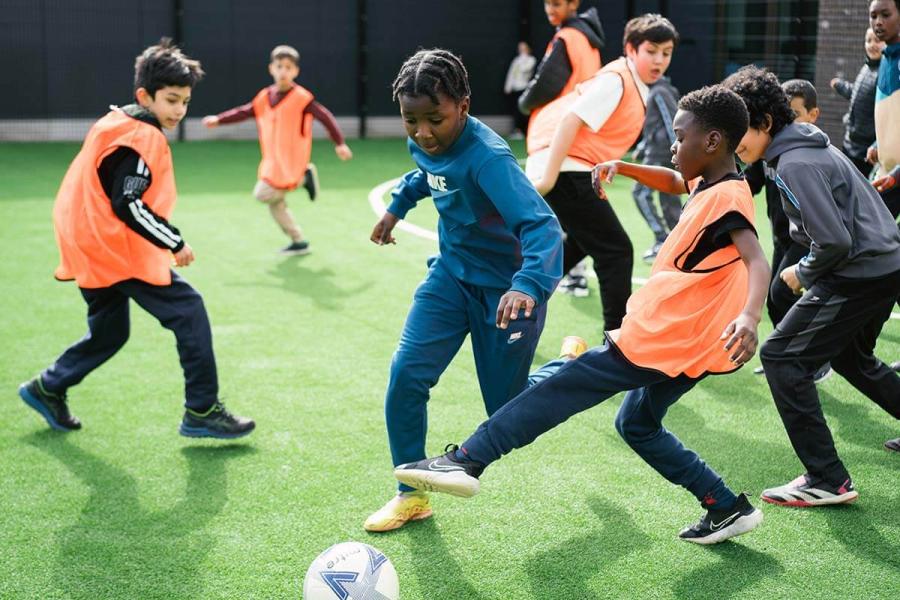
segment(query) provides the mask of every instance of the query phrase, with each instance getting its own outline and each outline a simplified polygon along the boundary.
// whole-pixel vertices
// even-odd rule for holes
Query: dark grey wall
[[[125,103],[131,99],[133,58],[162,35],[175,36],[175,6],[182,6],[181,41],[186,52],[202,61],[208,74],[195,93],[192,115],[218,111],[247,101],[270,80],[266,70],[270,48],[281,42],[296,46],[301,54],[301,83],[313,91],[319,100],[339,116],[359,114],[359,5],[366,8],[367,74],[364,102],[369,115],[394,115],[397,110],[390,98],[390,84],[403,60],[420,47],[446,47],[462,55],[469,72],[476,114],[506,114],[502,83],[519,38],[527,37],[539,58],[552,34],[539,0],[0,0],[0,119],[93,117],[103,113],[109,103]],[[583,0],[582,9],[597,7],[606,32],[605,63],[622,54],[622,31],[628,18],[644,12],[661,12],[672,20],[683,37],[668,74],[683,93],[719,79],[738,66],[752,61],[774,67],[782,77],[814,77],[817,2],[757,0]],[[839,49],[858,58],[857,35],[849,36],[855,46]],[[835,15],[833,26],[844,25],[840,15]],[[847,4],[831,0],[825,6]],[[821,35],[833,39],[833,31]]]

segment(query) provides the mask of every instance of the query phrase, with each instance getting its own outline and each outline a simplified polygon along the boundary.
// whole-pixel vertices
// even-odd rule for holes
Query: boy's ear
[[[812,123],[816,122],[820,114],[820,109],[819,107],[815,107],[809,111],[809,116]]]
[[[760,126],[759,130],[764,133],[769,133],[772,127],[773,123],[773,119],[771,114],[766,113],[764,116],[764,119]]]
[[[470,106],[470,97],[466,96],[460,101],[459,105],[462,116],[468,115],[469,110]]]
[[[707,133],[705,147],[704,149],[707,154],[714,154],[722,144],[723,140],[723,137],[721,132],[717,130],[712,130]]]
[[[143,87],[139,87],[135,92],[135,97],[137,101],[142,107],[147,108],[151,104],[153,100],[153,96]]]

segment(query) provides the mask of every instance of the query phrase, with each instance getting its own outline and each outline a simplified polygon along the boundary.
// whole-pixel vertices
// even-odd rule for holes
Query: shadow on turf
[[[734,598],[742,598],[747,596],[743,593],[746,588],[754,586],[762,579],[779,576],[784,573],[784,569],[778,561],[764,553],[752,549],[740,544],[728,542],[711,546],[704,549],[719,556],[720,560],[690,572],[675,583],[673,589],[675,597],[694,600]]]
[[[596,597],[587,584],[588,580],[596,577],[598,573],[609,572],[607,580],[614,581],[618,562],[637,552],[650,546],[650,540],[634,523],[629,514],[623,507],[597,496],[588,498],[587,503],[591,510],[601,522],[600,526],[582,535],[568,539],[557,545],[541,550],[527,559],[526,566],[532,598],[543,600],[578,599]]]
[[[410,556],[414,557],[414,573],[425,598],[452,598],[456,600],[479,600],[483,598],[467,579],[460,565],[452,556],[434,520],[429,519],[424,521],[409,524],[397,532],[387,535],[400,535],[410,550]]]
[[[372,282],[365,282],[350,289],[344,289],[334,283],[335,273],[331,268],[324,268],[315,270],[302,266],[302,257],[288,257],[267,272],[282,281],[280,286],[289,292],[310,298],[315,303],[317,308],[333,311],[343,308],[340,300],[362,294],[372,286]]]
[[[56,534],[57,553],[55,569],[47,575],[54,586],[72,597],[95,598],[159,598],[196,597],[204,588],[204,577],[200,568],[216,541],[204,529],[223,508],[228,499],[226,469],[226,461],[256,452],[253,447],[241,445],[205,446],[184,447],[181,452],[187,462],[187,478],[184,496],[165,511],[149,511],[142,507],[135,478],[118,467],[111,465],[68,441],[68,435],[48,431],[28,435],[23,441],[58,460],[89,489],[89,496],[76,522]]]

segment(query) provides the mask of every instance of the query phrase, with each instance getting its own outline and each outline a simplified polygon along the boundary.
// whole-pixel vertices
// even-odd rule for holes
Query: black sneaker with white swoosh
[[[445,493],[462,497],[471,497],[478,493],[480,485],[478,480],[484,469],[484,465],[468,460],[456,458],[456,451],[460,448],[452,443],[445,448],[445,454],[411,463],[401,464],[395,468],[394,475],[400,482],[416,489]]]
[[[698,523],[684,529],[679,534],[679,538],[691,542],[701,544],[715,544],[730,538],[751,531],[763,521],[763,513],[750,504],[745,494],[741,493],[733,507],[727,510],[718,510],[711,507]]]

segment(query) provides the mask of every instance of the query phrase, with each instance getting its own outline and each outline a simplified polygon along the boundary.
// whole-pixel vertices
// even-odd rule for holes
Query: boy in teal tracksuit
[[[439,255],[429,259],[427,276],[417,290],[392,363],[385,404],[388,434],[394,466],[425,457],[426,407],[430,392],[469,334],[486,411],[490,415],[527,386],[528,374],[544,321],[547,301],[562,275],[562,232],[552,211],[530,183],[503,139],[480,121],[468,115],[469,91],[465,68],[456,56],[443,50],[422,50],[406,61],[394,84],[394,98],[399,101],[408,136],[408,147],[417,168],[405,175],[393,192],[391,206],[373,230],[371,240],[377,244],[393,243],[392,229],[423,197],[432,197],[438,212]],[[400,493],[366,521],[366,530],[386,531],[432,515],[427,496],[401,485]]]

